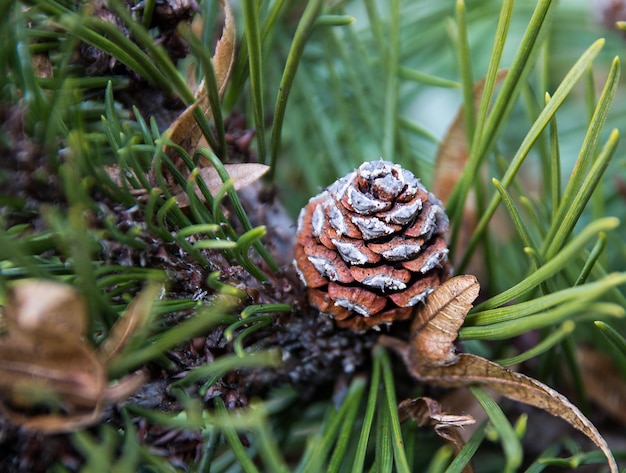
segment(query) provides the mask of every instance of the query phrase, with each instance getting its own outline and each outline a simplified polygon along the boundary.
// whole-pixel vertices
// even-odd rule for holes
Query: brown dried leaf
[[[432,426],[437,434],[450,442],[458,454],[465,444],[465,442],[460,432],[465,426],[474,424],[475,420],[472,416],[451,414],[444,412],[441,406],[436,400],[426,397],[411,399],[406,399],[398,405],[400,421],[403,422],[409,418],[414,420],[420,426],[424,426],[428,425]],[[467,465],[463,472],[470,473],[474,471],[472,465]]]
[[[263,164],[253,163],[244,163],[240,164],[227,164],[223,166],[232,180],[233,178],[233,189],[238,190],[256,181],[269,171],[269,166]],[[212,167],[203,167],[198,169],[200,175],[206,184],[211,194],[215,196],[223,184],[224,184],[216,170]],[[175,195],[179,208],[187,208],[189,205],[189,200],[187,192],[181,191]],[[200,199],[205,200],[197,184],[194,191]]]
[[[72,287],[61,283],[43,280],[25,280],[14,285],[9,291],[7,297],[7,306],[3,312],[6,323],[6,332],[0,339],[0,409],[10,421],[25,428],[51,433],[67,431],[93,423],[99,418],[104,403],[122,399],[138,388],[143,380],[142,376],[127,377],[115,387],[109,388],[105,364],[97,352],[84,339],[87,316],[84,302]],[[114,339],[106,349],[107,354],[113,354],[121,347],[137,325],[145,318],[147,300],[154,292],[148,292],[131,305],[131,313],[114,331]],[[42,410],[54,410],[42,415]]]
[[[192,155],[201,137],[202,133],[193,116],[194,109],[199,106],[207,118],[211,118],[212,112],[204,79],[200,84],[195,95],[196,101],[185,110],[169,128],[169,139],[183,148]],[[221,37],[217,44],[212,61],[220,97],[222,97],[227,85],[235,60],[235,49],[236,39],[234,18],[228,3],[224,0],[219,0],[226,16]],[[171,152],[166,149],[167,154]]]
[[[398,407],[400,421],[403,422],[410,418],[414,420],[419,426],[424,426],[428,425],[432,426],[437,434],[451,443],[457,455],[466,444],[460,432],[465,426],[474,424],[475,420],[472,416],[460,415],[455,415],[444,412],[441,406],[436,400],[426,397],[411,399],[407,399],[401,402]],[[473,473],[474,470],[470,463],[462,471],[465,473]]]
[[[111,329],[106,339],[99,348],[98,353],[103,364],[107,366],[112,358],[119,354],[124,347],[129,338],[133,335],[138,328],[144,326],[149,318],[153,302],[156,296],[161,289],[159,285],[153,285],[145,289],[130,303],[123,316],[120,317]]]
[[[24,337],[9,338],[0,342],[0,413],[12,423],[26,429],[49,433],[69,432],[77,428],[90,425],[97,421],[102,413],[102,406],[99,400],[107,385],[105,370],[92,349],[77,339],[70,339],[50,341],[48,334],[34,334],[27,344]],[[30,414],[31,409],[39,409],[54,406],[56,412],[60,407],[64,414]]]
[[[18,425],[24,429],[41,432],[48,434],[65,433],[71,432],[82,427],[87,427],[97,422],[102,414],[102,406],[97,406],[97,408],[76,413],[70,416],[66,415],[56,414],[37,415],[33,416],[24,415],[16,411],[11,410],[0,404],[0,414],[5,417],[14,425]]]
[[[33,331],[13,337],[11,332],[0,340],[0,398],[17,407],[28,407],[42,403],[38,392],[42,391],[54,394],[66,411],[70,412],[78,406],[87,407],[94,405],[107,385],[105,370],[94,351],[76,335],[62,338],[47,332]]]
[[[40,331],[49,333],[53,337],[66,337],[68,333],[80,335],[84,334],[87,324],[86,306],[82,298],[71,286],[54,281],[29,279],[17,283],[10,289],[7,297],[6,318],[8,332]]]
[[[421,398],[407,399],[399,403],[399,416],[401,423],[410,418],[416,421],[419,426],[434,425],[445,425],[457,428],[461,428],[467,425],[471,425],[475,423],[475,419],[471,416],[463,415],[455,415],[444,412],[441,406],[436,400],[426,397],[419,397]]]
[[[234,65],[235,57],[236,36],[235,31],[235,22],[230,8],[228,4],[225,0],[220,0],[220,4],[224,10],[225,16],[225,22],[222,35],[216,46],[215,53],[213,59],[213,64],[220,97],[224,93],[231,73]]]
[[[585,435],[601,449],[607,458],[612,473],[618,473],[617,465],[609,447],[605,440],[596,428],[584,415],[581,411],[564,396],[548,386],[530,377],[509,370],[495,363],[478,356],[467,354],[460,354],[453,364],[440,366],[420,366],[417,371],[412,371],[413,375],[432,384],[444,387],[456,387],[472,385],[485,386],[509,398],[544,410],[566,421]]]
[[[84,303],[70,286],[50,281],[29,280],[18,284],[9,291],[6,310],[8,331],[0,340],[0,408],[10,421],[22,427],[51,433],[65,431],[93,422],[100,414],[97,403],[107,385],[105,370],[93,349],[82,340],[86,322]],[[64,411],[64,415],[27,415],[29,408],[41,407],[55,405]]]
[[[441,387],[463,387],[475,385],[484,386],[511,399],[542,409],[566,421],[584,434],[598,446],[606,456],[612,473],[618,473],[617,464],[605,440],[591,422],[567,398],[541,382],[519,373],[514,372],[486,359],[470,354],[462,354],[454,355],[452,344],[465,317],[478,293],[477,283],[464,277],[457,290],[452,291],[448,288],[431,293],[419,319],[413,325],[419,331],[412,330],[412,337],[410,343],[386,336],[379,337],[379,343],[395,350],[403,359],[410,374],[419,380]],[[429,336],[434,340],[430,344]]]
[[[428,296],[427,301],[416,310],[411,328],[411,334],[412,356],[419,358],[421,363],[432,364],[443,364],[451,361],[455,358],[454,343],[467,313],[478,295],[480,287],[475,277],[470,275],[463,275],[454,277],[446,281]]]

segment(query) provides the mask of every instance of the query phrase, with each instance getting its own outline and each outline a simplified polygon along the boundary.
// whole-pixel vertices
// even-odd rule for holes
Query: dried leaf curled
[[[475,277],[470,275],[454,277],[446,281],[428,296],[427,302],[417,309],[411,328],[411,334],[412,356],[418,358],[427,364],[443,364],[454,360],[455,354],[453,344],[464,321],[466,315],[478,295],[480,287]]]
[[[419,426],[434,425],[445,425],[458,428],[475,423],[475,419],[471,416],[450,414],[444,412],[441,406],[436,400],[426,397],[410,399],[402,401],[399,405],[399,416],[401,423],[410,418],[415,420]]]
[[[193,115],[194,110],[199,106],[207,118],[213,116],[204,79],[202,80],[195,94],[196,101],[185,110],[169,128],[169,139],[182,147],[191,155],[194,151],[203,133],[198,126]],[[222,97],[227,85],[235,60],[235,47],[236,43],[235,24],[231,9],[225,0],[219,0],[225,15],[224,25],[221,37],[217,44],[212,61],[220,97]]]
[[[79,428],[95,424],[102,414],[102,405],[95,408],[70,415],[56,414],[52,414],[32,416],[22,414],[17,411],[12,411],[8,409],[0,404],[0,413],[8,419],[12,424],[20,426],[25,429],[50,434],[70,432]]]
[[[618,473],[617,465],[608,445],[598,430],[584,415],[581,411],[564,396],[548,386],[534,379],[523,374],[511,371],[495,363],[481,357],[469,354],[459,354],[453,364],[442,366],[419,366],[418,371],[412,370],[413,375],[432,384],[444,387],[459,387],[471,385],[478,385],[487,387],[509,398],[544,410],[566,421],[584,434],[600,448],[607,458],[612,473]]]
[[[409,343],[391,337],[383,336],[379,337],[379,343],[393,349],[403,358],[408,370],[416,379],[441,387],[465,387],[475,385],[486,387],[509,398],[544,410],[566,421],[584,434],[598,446],[606,456],[612,473],[618,473],[617,464],[605,440],[596,428],[575,405],[564,396],[548,386],[530,377],[509,370],[489,360],[470,354],[454,354],[452,343],[456,337],[465,317],[478,293],[479,288],[475,278],[465,276],[451,279],[430,295],[424,307],[418,311],[411,332],[411,339]]]
[[[419,426],[432,426],[437,434],[451,443],[454,448],[457,455],[465,444],[465,442],[460,432],[465,426],[474,424],[475,420],[472,416],[464,415],[456,415],[444,412],[441,406],[436,400],[426,397],[411,399],[407,399],[401,402],[398,407],[400,421],[403,422],[410,418],[414,420]],[[467,465],[462,473],[473,473],[473,466]]]
[[[155,289],[147,291],[132,303],[127,314],[113,328],[111,341],[103,345],[102,351],[96,351],[84,337],[87,324],[86,305],[77,292],[69,285],[47,280],[23,280],[9,289],[5,312],[6,332],[0,338],[0,411],[13,423],[29,429],[50,433],[65,432],[97,422],[105,403],[118,401],[127,397],[143,383],[142,375],[132,375],[123,379],[114,387],[109,387],[107,372],[109,358],[120,350],[133,331],[147,319]]]
[[[53,281],[38,279],[40,280],[24,280],[14,285],[8,293],[6,315],[8,332],[39,331],[47,332],[51,335],[62,337],[69,333],[78,334],[84,334],[87,325],[86,318],[86,305],[80,296],[71,286]]]
[[[25,280],[15,285],[8,293],[6,310],[7,322],[7,332],[0,340],[0,409],[11,422],[25,428],[49,432],[67,431],[84,424],[88,419],[93,420],[99,415],[97,400],[107,386],[106,371],[93,349],[83,339],[86,323],[86,307],[82,299],[71,286],[47,280]],[[28,414],[31,407],[52,406],[64,414]]]
[[[119,318],[110,331],[107,338],[100,346],[98,351],[100,358],[105,365],[108,365],[111,359],[120,353],[129,339],[136,330],[146,324],[150,315],[150,311],[154,300],[161,288],[159,285],[153,285],[146,289],[130,303],[123,316]]]
[[[36,390],[52,392],[58,397],[66,410],[71,411],[74,406],[88,406],[93,404],[93,399],[98,397],[107,384],[105,370],[93,350],[77,337],[58,338],[54,334],[38,331],[33,331],[16,338],[11,337],[11,332],[0,342],[0,397],[15,406],[28,407],[30,398],[36,398]]]

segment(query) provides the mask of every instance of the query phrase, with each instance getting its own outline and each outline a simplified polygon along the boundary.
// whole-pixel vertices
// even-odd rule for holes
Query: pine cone
[[[441,202],[424,188],[412,173],[391,162],[380,160],[362,164],[357,170],[337,181],[316,197],[312,198],[300,213],[295,251],[295,265],[308,290],[309,301],[321,311],[334,317],[338,325],[358,331],[409,318],[413,306],[421,302],[450,275],[451,269],[447,258],[448,250],[445,236],[449,223]]]

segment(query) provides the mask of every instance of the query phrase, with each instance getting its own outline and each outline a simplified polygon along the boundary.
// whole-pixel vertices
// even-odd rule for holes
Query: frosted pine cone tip
[[[360,331],[408,318],[413,306],[421,302],[450,275],[447,243],[445,237],[449,224],[441,202],[423,186],[412,173],[391,162],[381,160],[363,163],[357,170],[338,180],[320,194],[312,198],[300,213],[295,251],[295,264],[302,280],[307,287],[310,302],[322,312],[335,318],[338,325]]]

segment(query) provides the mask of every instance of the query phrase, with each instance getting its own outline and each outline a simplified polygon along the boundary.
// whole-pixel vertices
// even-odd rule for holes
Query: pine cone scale
[[[352,186],[348,188],[347,194],[342,201],[345,207],[360,214],[368,216],[383,210],[387,210],[391,207],[392,203],[388,201],[382,201],[373,197],[369,197],[360,191],[356,187]]]
[[[379,255],[387,261],[403,261],[417,256],[421,251],[425,241],[423,238],[395,237],[391,240],[383,243],[371,243],[366,247],[374,253]]]
[[[375,264],[379,262],[381,257],[377,252],[367,246],[362,240],[350,239],[341,240],[337,238],[331,238],[331,242],[345,261],[353,265],[358,265]]]

